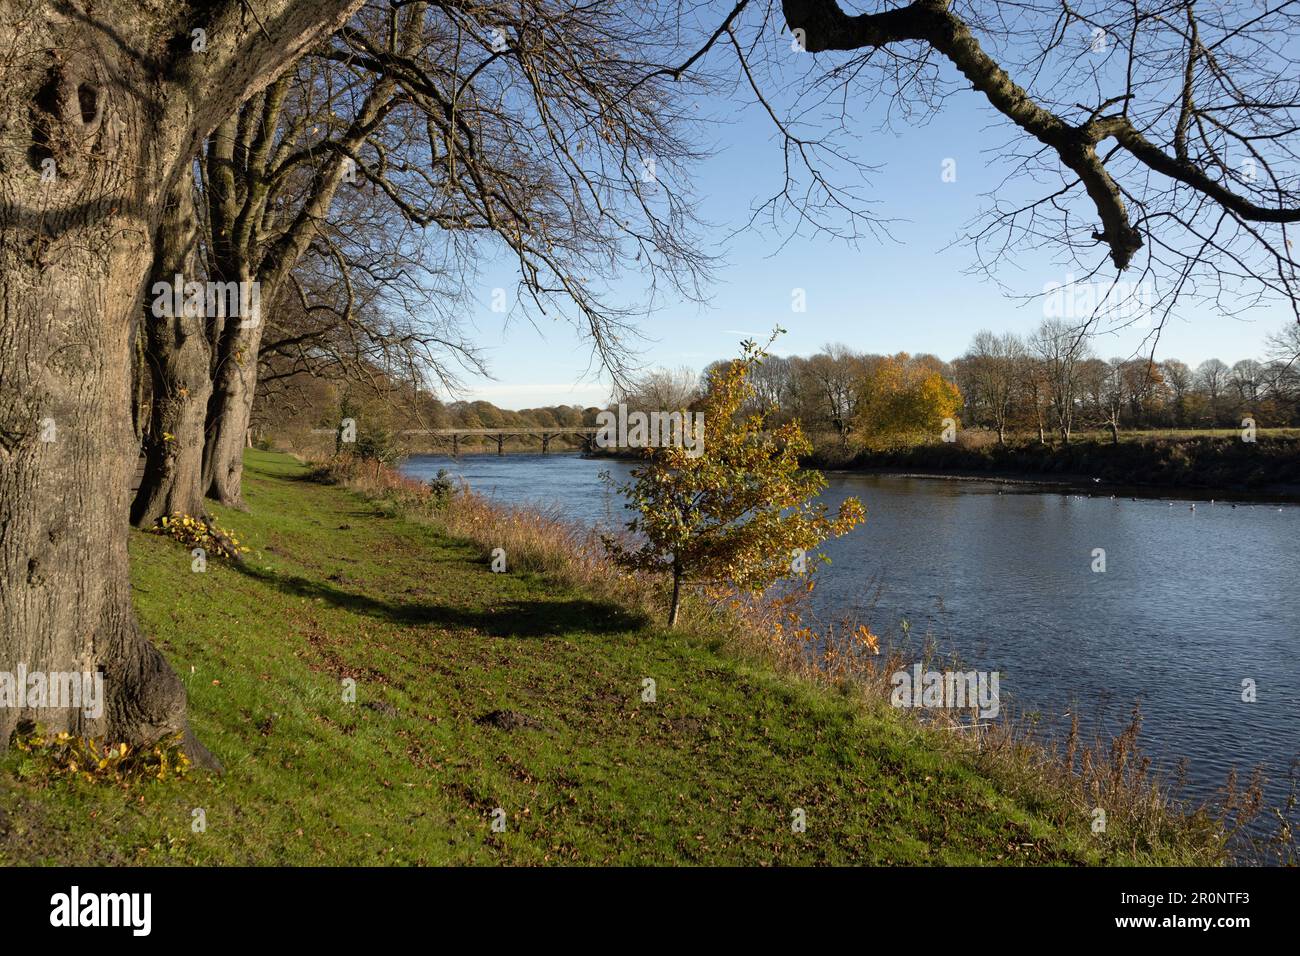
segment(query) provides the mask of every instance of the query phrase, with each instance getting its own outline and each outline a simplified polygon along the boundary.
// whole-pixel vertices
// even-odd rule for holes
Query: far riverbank
[[[1254,443],[1208,435],[1111,443],[1085,439],[1068,445],[1028,443],[976,447],[960,444],[928,444],[878,450],[820,445],[801,463],[829,474],[853,474],[954,481],[984,481],[1045,491],[1076,492],[1117,497],[1300,503],[1300,438],[1261,437]],[[583,456],[633,462],[641,458],[640,450],[604,449]]]
[[[1113,443],[1089,440],[1063,445],[1030,443],[971,447],[960,443],[919,445],[885,450],[848,450],[820,447],[804,461],[806,466],[830,472],[989,481],[1118,496],[1293,502],[1300,501],[1300,439],[1261,437],[1255,442],[1202,436]]]

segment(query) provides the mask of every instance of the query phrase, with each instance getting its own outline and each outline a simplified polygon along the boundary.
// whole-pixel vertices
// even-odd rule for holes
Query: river
[[[1182,757],[1189,761],[1186,796],[1211,798],[1234,766],[1242,777],[1261,764],[1270,780],[1266,796],[1275,804],[1285,797],[1289,767],[1300,747],[1300,506],[1095,496],[998,483],[831,473],[823,499],[832,506],[851,494],[868,510],[865,525],[823,547],[832,564],[819,572],[814,608],[820,617],[853,613],[888,641],[931,642],[969,669],[999,672],[1001,700],[1022,717],[1037,714],[1046,733],[1057,733],[1078,712],[1085,728],[1120,731],[1137,700],[1143,713],[1141,748],[1167,770]],[[627,521],[620,499],[598,477],[604,469],[621,479],[633,465],[566,454],[461,457],[414,456],[402,466],[412,477],[429,478],[441,467],[463,478],[477,491],[499,501],[552,507],[578,523]],[[1244,682],[1253,682],[1255,701],[1243,701]],[[1105,570],[1099,572],[1096,549],[1105,549]]]

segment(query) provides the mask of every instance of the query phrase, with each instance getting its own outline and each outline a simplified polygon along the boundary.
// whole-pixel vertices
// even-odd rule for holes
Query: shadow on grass
[[[330,480],[321,469],[308,467],[304,470],[295,471],[291,473],[280,473],[262,472],[262,476],[282,480],[319,485],[323,487],[333,487],[338,488],[342,487],[339,483]],[[246,470],[250,467],[246,465]]]
[[[293,575],[274,574],[242,564],[234,565],[238,572],[288,594],[322,601],[337,607],[406,626],[435,625],[452,628],[472,629],[491,636],[518,638],[558,636],[565,634],[607,634],[639,629],[650,622],[644,614],[630,612],[612,603],[584,599],[503,601],[488,609],[474,609],[434,603],[399,603],[384,601],[343,590],[327,583]]]

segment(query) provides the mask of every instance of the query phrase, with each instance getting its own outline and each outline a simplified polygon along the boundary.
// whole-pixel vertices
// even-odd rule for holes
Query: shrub
[[[357,438],[352,454],[362,461],[374,463],[377,473],[380,468],[392,466],[405,457],[405,451],[391,433],[383,427],[372,427],[361,433]]]
[[[456,490],[457,486],[451,474],[444,468],[440,468],[434,477],[429,479],[427,484],[434,507],[440,510],[450,501]]]
[[[624,536],[605,535],[604,546],[616,564],[625,569],[669,575],[673,585],[666,619],[670,628],[676,625],[684,585],[721,581],[743,592],[763,593],[778,580],[793,575],[792,558],[814,550],[822,541],[848,532],[865,517],[861,504],[853,497],[841,502],[837,516],[831,517],[826,506],[813,500],[826,484],[820,473],[799,468],[798,458],[812,449],[796,420],[769,431],[763,412],[746,415],[740,410],[755,399],[752,371],[762,363],[766,353],[757,344],[746,341],[742,357],[712,370],[700,408],[709,430],[707,442],[699,431],[695,453],[675,444],[658,450],[631,473],[632,481],[616,486],[636,512]]]

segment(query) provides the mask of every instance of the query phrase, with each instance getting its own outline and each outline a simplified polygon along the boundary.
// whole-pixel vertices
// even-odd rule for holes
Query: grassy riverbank
[[[12,750],[0,762],[0,863],[149,864],[639,863],[644,864],[1164,864],[1221,861],[1219,828],[1203,817],[1190,822],[1158,806],[1110,806],[1107,832],[1092,833],[1093,801],[1026,758],[985,755],[951,730],[927,728],[868,693],[795,678],[732,646],[723,628],[703,623],[669,634],[635,604],[574,583],[558,545],[552,574],[538,555],[512,555],[508,573],[492,574],[484,552],[497,533],[491,514],[460,517],[456,538],[438,520],[406,518],[394,495],[379,503],[344,488],[310,481],[308,469],[286,456],[251,451],[244,481],[249,510],[216,515],[253,549],[239,567],[213,561],[204,574],[192,573],[189,552],[169,538],[132,532],[132,574],[139,617],[189,687],[192,726],[226,767],[222,776],[196,771],[181,779],[110,784],[53,776],[37,758]],[[356,703],[343,700],[342,679],[356,680]],[[655,680],[655,702],[642,700],[646,677]],[[505,832],[491,829],[496,808],[504,812]],[[807,832],[793,832],[792,818],[802,810]]]

